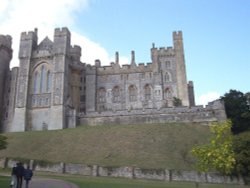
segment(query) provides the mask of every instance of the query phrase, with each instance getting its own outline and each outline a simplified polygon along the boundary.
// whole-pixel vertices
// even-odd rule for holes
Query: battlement
[[[61,36],[65,35],[66,36],[70,36],[71,35],[70,32],[67,27],[62,27],[64,28],[56,28],[54,31],[54,36]]]
[[[0,35],[0,46],[3,46],[7,48],[11,49],[12,41],[12,37],[8,35]]]
[[[174,31],[173,34],[173,39],[176,40],[182,40],[182,31]]]
[[[98,71],[98,74],[106,75],[107,74],[127,74],[132,73],[145,72],[149,72],[153,70],[153,66],[151,62],[147,63],[146,65],[143,63],[141,63],[137,65],[136,64],[134,65],[127,64],[123,65],[118,70],[115,63],[113,62],[111,62],[111,64],[107,66],[100,66],[96,67]]]
[[[72,46],[74,47],[71,46],[70,50],[70,54],[73,58],[75,61],[80,61],[81,53],[81,47],[77,45]]]
[[[35,27],[34,31],[22,32],[21,35],[21,40],[32,40],[37,41],[37,30]]]
[[[73,45],[75,46],[71,46],[70,53],[72,54],[76,54],[81,55],[81,47],[77,45]]]
[[[88,64],[84,67],[86,67],[86,72],[89,73],[95,71],[96,71],[96,66],[93,66],[89,64]]]
[[[169,47],[165,48],[166,47],[161,47],[158,49],[158,54],[161,56],[162,55],[166,56],[164,55],[169,56],[174,56],[175,55],[175,51],[174,51],[173,47]]]

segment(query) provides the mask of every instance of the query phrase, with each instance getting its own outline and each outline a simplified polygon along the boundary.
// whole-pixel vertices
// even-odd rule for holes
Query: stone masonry
[[[193,81],[187,81],[182,32],[173,32],[173,47],[166,47],[156,48],[154,43],[151,49],[151,62],[146,64],[142,63],[136,63],[134,50],[131,54],[131,64],[120,66],[118,52],[116,52],[115,62],[111,62],[109,66],[102,66],[100,60],[96,60],[94,65],[87,64],[80,61],[81,53],[81,47],[76,45],[72,46],[70,31],[66,28],[55,28],[53,41],[47,37],[38,44],[38,30],[21,33],[19,53],[19,67],[9,68],[12,57],[11,36],[0,35],[0,114],[1,130],[5,132],[19,132],[35,130],[50,130],[68,128],[72,128],[78,125],[121,124],[148,123],[185,122],[202,122],[221,121],[226,119],[223,102],[217,101],[210,104],[205,108],[195,105]],[[176,101],[182,102],[178,106]]]

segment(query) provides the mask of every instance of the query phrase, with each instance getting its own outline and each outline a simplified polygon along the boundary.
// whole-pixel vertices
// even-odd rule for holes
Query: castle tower
[[[173,38],[174,48],[176,60],[177,81],[177,95],[182,101],[182,105],[187,106],[189,106],[188,86],[187,84],[186,71],[184,54],[183,41],[182,36],[182,32],[180,31],[178,32],[173,32]]]
[[[15,112],[11,129],[12,132],[22,132],[26,130],[27,123],[28,103],[28,92],[30,79],[29,78],[30,66],[32,53],[35,48],[36,48],[37,44],[37,29],[34,30],[36,31],[31,31],[27,33],[25,32],[21,33],[20,43],[19,50],[19,60],[20,64],[18,77],[17,80],[16,102],[15,107]]]
[[[65,105],[64,105],[67,100],[68,94],[68,71],[69,65],[68,67],[69,62],[68,55],[70,52],[70,40],[71,35],[68,29],[67,28],[63,28],[61,29],[57,28],[54,32],[53,61],[52,85],[52,89],[51,114],[52,119],[51,120],[50,130],[55,129],[59,129],[66,128],[66,112]]]
[[[5,114],[3,114],[3,106],[4,102],[5,86],[6,80],[8,75],[10,62],[12,58],[12,51],[11,47],[12,43],[12,39],[11,36],[7,35],[0,35],[0,128],[2,128],[2,119]]]

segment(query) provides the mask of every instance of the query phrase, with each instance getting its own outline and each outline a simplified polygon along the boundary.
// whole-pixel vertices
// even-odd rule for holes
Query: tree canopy
[[[236,172],[240,174],[244,177],[250,177],[250,131],[248,131],[234,136],[233,141],[233,149],[235,153],[236,163]]]
[[[230,122],[229,120],[221,123],[215,123],[210,126],[210,129],[213,135],[210,140],[209,144],[197,146],[192,149],[192,153],[197,159],[197,166],[198,170],[205,172],[209,171],[210,170],[215,170],[223,174],[229,174],[233,171],[235,164],[235,158],[232,143],[231,124],[231,120]]]
[[[235,90],[231,90],[227,93],[225,93],[225,95],[221,97],[225,104],[225,108],[227,116],[232,122],[232,132],[235,134],[237,134],[245,131],[250,130],[250,93],[247,93],[245,94],[239,91]]]

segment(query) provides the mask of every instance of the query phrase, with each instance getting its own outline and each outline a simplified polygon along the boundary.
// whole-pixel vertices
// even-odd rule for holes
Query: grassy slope
[[[208,126],[185,124],[159,124],[157,125],[137,125],[115,126],[103,126],[89,127],[81,126],[74,129],[68,129],[56,131],[43,131],[19,133],[11,133],[5,134],[8,138],[8,149],[0,151],[0,157],[7,157],[46,160],[54,162],[68,162],[90,164],[97,164],[105,166],[136,166],[144,168],[158,168],[181,169],[192,169],[192,158],[190,154],[190,150],[195,144],[206,142],[209,136]]]

